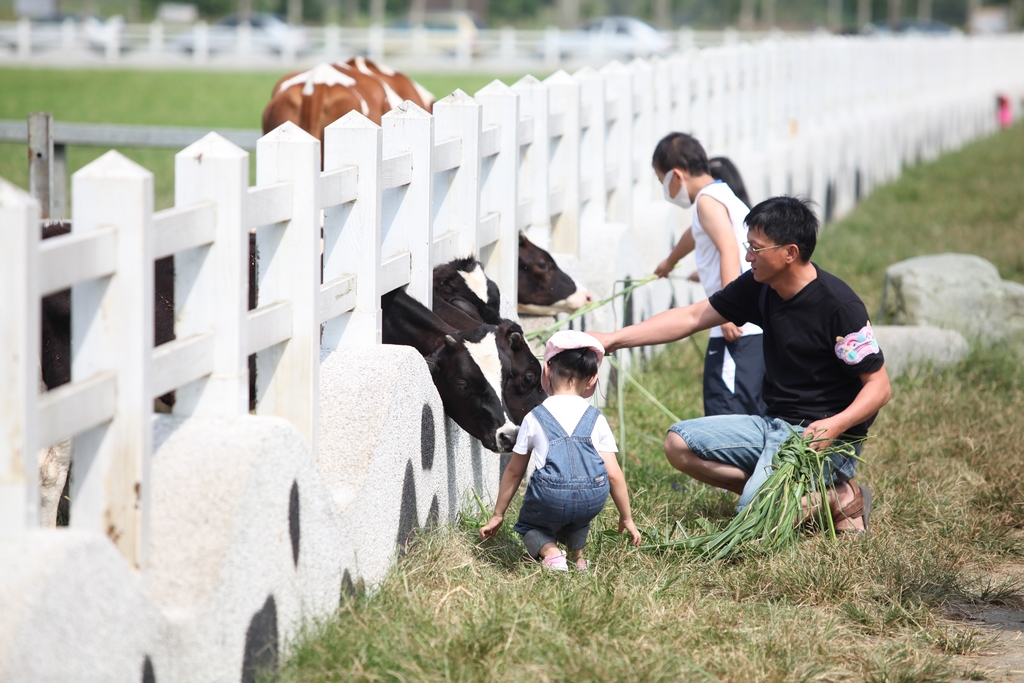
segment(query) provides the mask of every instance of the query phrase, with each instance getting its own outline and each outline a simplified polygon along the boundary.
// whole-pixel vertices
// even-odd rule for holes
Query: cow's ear
[[[518,351],[521,347],[524,341],[523,335],[518,332],[513,331],[509,335],[508,341],[511,347],[514,351]]]
[[[458,349],[458,342],[456,338],[451,335],[445,335],[445,343],[448,348],[454,351],[454,350]]]
[[[519,233],[519,246],[523,246],[528,243],[528,240],[525,234],[521,231]]]

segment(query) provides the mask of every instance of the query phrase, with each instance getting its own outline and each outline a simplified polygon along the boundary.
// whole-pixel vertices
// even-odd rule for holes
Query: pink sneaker
[[[560,551],[559,555],[555,555],[544,557],[542,561],[542,566],[547,569],[558,571],[568,571],[568,568],[566,560],[566,555],[564,551]]]

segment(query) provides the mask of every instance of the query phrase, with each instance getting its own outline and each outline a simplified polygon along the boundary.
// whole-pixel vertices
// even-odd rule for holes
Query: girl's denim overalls
[[[523,535],[524,543],[532,556],[538,557],[541,546],[551,542],[563,542],[571,551],[585,546],[591,520],[602,510],[610,490],[606,468],[592,441],[591,436],[600,411],[589,405],[572,434],[568,435],[548,409],[541,404],[532,411],[544,431],[549,443],[546,464],[532,474],[514,530]]]

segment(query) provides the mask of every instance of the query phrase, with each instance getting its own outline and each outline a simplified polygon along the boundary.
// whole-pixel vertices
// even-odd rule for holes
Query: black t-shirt
[[[865,305],[845,282],[816,266],[817,278],[788,300],[784,300],[769,286],[755,281],[752,270],[747,272],[710,297],[710,305],[730,322],[740,325],[750,321],[762,327],[765,374],[762,393],[768,415],[795,424],[805,424],[840,413],[851,404],[862,387],[860,375],[881,369],[885,360],[873,335]],[[848,430],[849,434],[863,436],[874,419],[872,417]]]

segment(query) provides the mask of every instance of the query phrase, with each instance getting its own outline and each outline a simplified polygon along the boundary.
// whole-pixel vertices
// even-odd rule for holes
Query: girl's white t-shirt
[[[548,440],[540,423],[531,411],[524,419],[520,427],[517,440],[512,452],[524,455],[532,453],[529,466],[529,476],[536,469],[545,466],[548,449]],[[572,434],[587,408],[591,405],[589,401],[579,396],[566,394],[550,396],[542,403],[548,409],[567,434]],[[599,414],[591,435],[596,451],[617,452],[615,439],[605,417]]]
[[[739,274],[743,273],[750,269],[750,264],[746,262],[743,244],[746,238],[746,228],[744,222],[750,209],[736,196],[728,185],[719,180],[707,185],[699,192],[694,200],[692,223],[692,233],[694,241],[697,269],[707,297],[721,290],[721,255],[714,243],[704,230],[695,205],[701,196],[708,195],[724,205],[728,211],[739,253]],[[761,334],[761,328],[753,323],[747,323],[742,327],[744,335]],[[721,327],[715,325],[710,332],[710,337],[723,337]]]

